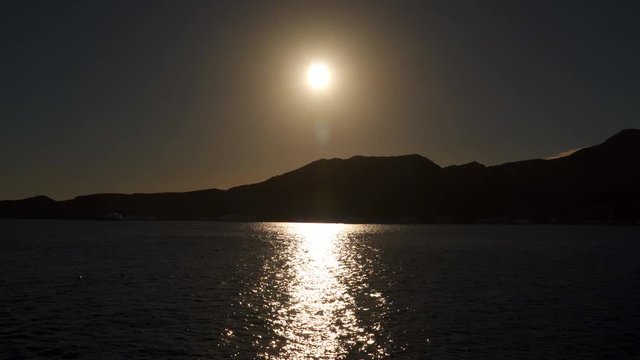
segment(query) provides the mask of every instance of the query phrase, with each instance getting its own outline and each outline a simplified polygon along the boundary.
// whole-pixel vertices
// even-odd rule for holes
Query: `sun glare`
[[[331,81],[331,73],[327,65],[323,63],[319,62],[315,62],[310,65],[307,72],[307,82],[311,89],[316,90],[325,90],[330,85]]]

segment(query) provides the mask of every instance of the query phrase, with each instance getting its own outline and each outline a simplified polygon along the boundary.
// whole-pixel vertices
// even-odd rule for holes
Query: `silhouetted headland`
[[[568,156],[546,160],[540,159],[520,161],[494,166],[485,166],[476,162],[442,168],[430,160],[419,155],[384,157],[355,156],[349,159],[323,159],[259,183],[222,190],[215,189],[178,193],[134,194],[100,194],[80,196],[70,200],[56,201],[44,196],[12,201],[0,201],[0,218],[96,219],[109,214],[120,214],[125,219],[249,221],[308,221],[406,223],[609,223],[640,224],[640,130],[626,129],[601,144],[579,150]]]

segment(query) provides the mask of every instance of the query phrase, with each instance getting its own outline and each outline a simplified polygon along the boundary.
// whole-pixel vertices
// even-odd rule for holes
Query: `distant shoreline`
[[[438,224],[443,223],[463,224],[482,223],[513,224],[563,223],[576,224],[640,224],[640,130],[626,129],[595,146],[586,147],[560,158],[527,160],[491,166],[473,162],[462,165],[441,167],[429,159],[417,154],[385,157],[354,156],[348,159],[322,159],[260,183],[235,187],[227,190],[211,189],[178,193],[92,194],[58,202],[44,195],[26,199],[0,201],[0,218],[137,220],[282,221],[322,221],[356,223]]]
[[[464,222],[456,223],[452,222],[448,223],[406,222],[360,222],[330,221],[311,220],[307,221],[297,220],[212,220],[208,219],[202,220],[168,220],[148,219],[142,220],[138,219],[134,220],[125,219],[117,221],[107,221],[99,219],[50,218],[0,218],[0,222],[7,221],[36,221],[59,222],[77,222],[118,223],[142,223],[165,222],[174,222],[187,223],[191,222],[198,223],[218,223],[222,224],[229,223],[249,224],[258,223],[308,223],[331,224],[362,225],[414,225],[418,226],[427,225],[437,226],[460,225],[468,225],[491,226],[495,225],[522,226],[602,226],[631,227],[640,226],[640,222],[616,222],[610,223],[593,221],[577,222],[495,222]]]

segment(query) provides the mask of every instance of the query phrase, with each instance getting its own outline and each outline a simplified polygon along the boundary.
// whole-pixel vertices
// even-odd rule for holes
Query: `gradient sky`
[[[58,200],[95,192],[152,192],[223,188],[259,181],[321,158],[418,153],[441,165],[460,164],[475,160],[488,164],[543,157],[574,148],[596,144],[624,128],[640,128],[640,1],[352,1],[338,2],[316,1],[26,1],[4,2],[0,9],[0,200],[46,194]],[[329,63],[335,80],[330,90],[318,97],[304,85],[304,70],[316,58]]]

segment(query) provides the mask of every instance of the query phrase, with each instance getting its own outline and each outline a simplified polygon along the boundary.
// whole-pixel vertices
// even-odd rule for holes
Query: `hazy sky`
[[[542,157],[573,148],[596,144],[623,128],[640,128],[640,2],[636,1],[350,1],[338,2],[316,1],[89,1],[6,1],[0,9],[0,200],[44,194],[60,199],[96,192],[154,192],[220,188],[260,181],[320,158],[419,153],[444,166],[475,160],[487,164]],[[326,93],[314,94],[304,83],[304,70],[314,59],[322,59],[331,67],[334,81]]]

